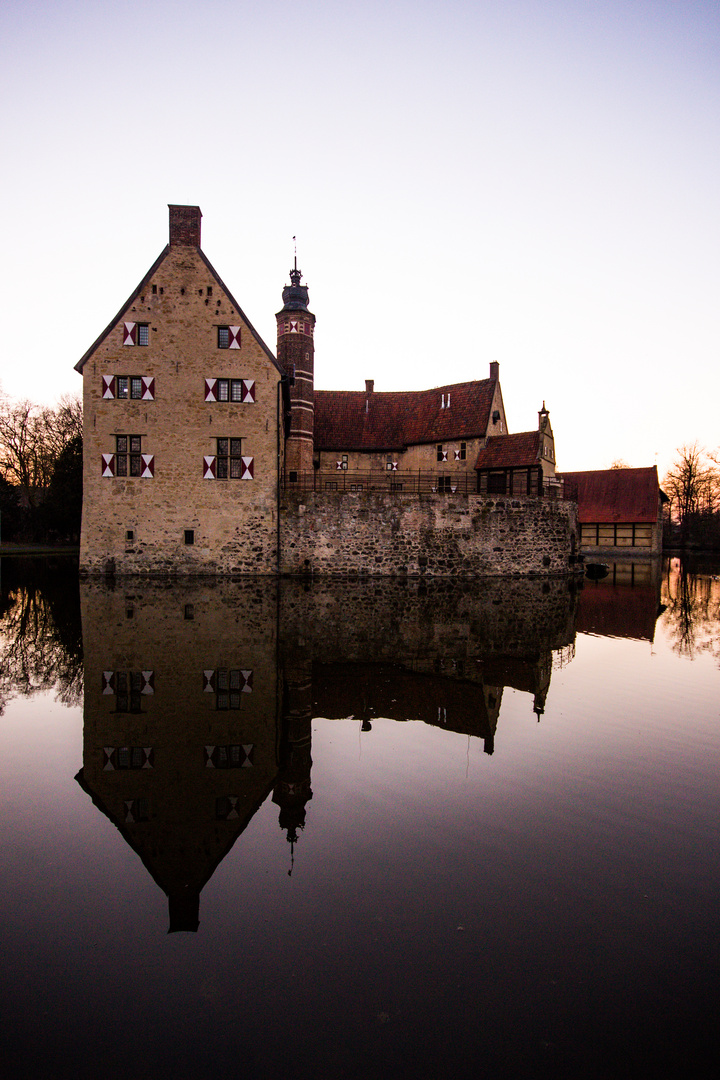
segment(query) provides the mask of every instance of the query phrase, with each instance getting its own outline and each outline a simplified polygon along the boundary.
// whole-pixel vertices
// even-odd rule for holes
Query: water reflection
[[[198,929],[201,890],[269,795],[277,808],[278,825],[293,850],[303,830],[312,793],[312,718],[353,718],[368,739],[376,717],[419,722],[480,740],[486,754],[495,752],[504,691],[509,688],[527,695],[527,716],[543,716],[553,671],[573,660],[576,631],[652,641],[660,605],[660,572],[615,564],[604,581],[587,583],[580,593],[566,581],[500,580],[469,588],[447,582],[417,585],[387,581],[346,583],[251,580],[234,582],[82,582],[82,640],[74,576],[49,561],[38,575],[19,562],[3,573],[2,626],[5,640],[2,691],[5,696],[55,686],[64,703],[77,702],[85,686],[83,764],[75,779],[139,857],[169,902],[169,931]],[[667,618],[677,624],[678,649],[709,647],[713,636],[706,629],[718,615],[717,590],[700,592],[677,568],[664,578],[669,600]]]
[[[674,649],[679,655],[692,659],[707,652],[720,660],[720,575],[694,573],[677,558],[668,561],[664,581],[664,594],[665,604],[664,621],[668,628]]]
[[[604,636],[653,641],[657,619],[664,609],[661,599],[662,574],[660,560],[607,564],[607,574],[599,580],[585,580],[578,608],[576,628],[579,633],[589,633]]]
[[[3,559],[0,577],[0,633],[2,640],[2,663],[0,667],[0,715],[4,712],[7,701],[18,694],[27,697],[49,690],[54,690],[59,700],[67,705],[79,705],[82,699],[83,676],[82,637],[77,579],[77,560],[65,558],[43,559],[17,559]]]
[[[278,823],[293,847],[304,827],[311,790],[311,723],[313,716],[356,718],[367,735],[376,716],[423,722],[482,739],[486,753],[493,753],[504,688],[511,687],[530,695],[529,712],[541,716],[549,692],[554,652],[566,660],[572,654],[577,598],[566,582],[493,581],[480,592],[441,584],[427,588],[396,585],[245,582],[126,584],[82,583],[81,595],[85,658],[84,764],[76,779],[132,847],[169,900],[169,930],[197,930],[201,890],[270,792],[278,808]]]
[[[426,591],[375,582],[355,586],[239,583],[83,585],[85,712],[58,708],[47,695],[10,701],[3,722],[5,891],[0,898],[7,976],[2,1006],[10,1073],[19,1077],[232,1076],[277,1077],[291,1064],[297,1078],[405,1076],[606,1077],[700,1073],[711,1047],[718,939],[712,900],[717,889],[717,662],[709,648],[673,652],[675,616],[700,644],[717,639],[717,585],[672,568],[659,580],[630,580],[621,566],[575,595],[562,584],[502,581],[468,591],[434,583]],[[59,574],[23,583],[5,573],[0,629],[14,676],[5,678],[8,694],[26,693],[46,675],[41,658],[80,679],[76,584],[63,599]]]

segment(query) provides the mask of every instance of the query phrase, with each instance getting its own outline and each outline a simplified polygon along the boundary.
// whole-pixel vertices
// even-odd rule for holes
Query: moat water
[[[717,1056],[720,854],[720,565],[613,566],[603,581],[432,583],[371,582],[79,583],[71,562],[2,560],[0,586],[0,732],[2,989],[0,1056],[6,1077],[116,1080],[394,1078],[694,1077],[710,1075]]]

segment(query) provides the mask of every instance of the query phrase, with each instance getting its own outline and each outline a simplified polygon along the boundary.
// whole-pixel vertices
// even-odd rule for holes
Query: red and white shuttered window
[[[226,480],[231,479],[254,480],[254,458],[242,454],[242,439],[222,437],[217,439],[217,454],[203,457],[203,478],[211,480]]]
[[[102,477],[106,478],[119,477],[126,477],[147,479],[155,477],[154,456],[142,452],[142,437],[138,435],[116,435],[116,453],[102,454]]]
[[[125,322],[123,325],[123,346],[149,346],[149,325],[145,323]]]
[[[214,378],[205,378],[204,400],[208,402],[255,403],[255,381],[246,379]]]
[[[241,326],[218,326],[217,331],[217,336],[218,348],[225,349],[240,349],[241,345]]]
[[[146,376],[102,375],[102,399],[141,400],[155,400],[155,377]]]
[[[304,334],[308,336],[312,336],[313,329],[311,320],[290,319],[282,323],[278,324],[278,329],[280,334]]]

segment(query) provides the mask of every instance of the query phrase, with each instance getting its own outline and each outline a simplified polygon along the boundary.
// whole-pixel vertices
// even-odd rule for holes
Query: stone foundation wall
[[[365,576],[481,577],[507,575],[564,574],[573,569],[577,532],[577,507],[569,502],[503,496],[447,495],[421,496],[367,492],[346,494],[284,491],[281,496],[282,529],[280,563],[281,573],[344,577]]]

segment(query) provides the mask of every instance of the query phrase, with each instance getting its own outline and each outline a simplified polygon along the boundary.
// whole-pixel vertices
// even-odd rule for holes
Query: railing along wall
[[[358,493],[370,491],[393,495],[431,495],[478,494],[477,475],[469,473],[462,473],[445,475],[427,472],[387,472],[380,470],[349,470],[319,470],[292,472],[283,475],[282,484],[286,490],[304,492],[311,491],[344,494]],[[576,500],[577,494],[576,486],[562,481],[552,481],[544,484],[541,494],[536,493],[530,497],[543,497],[547,499]],[[493,497],[512,494],[508,492],[495,491],[487,494]]]

